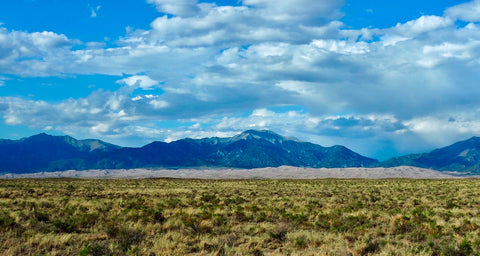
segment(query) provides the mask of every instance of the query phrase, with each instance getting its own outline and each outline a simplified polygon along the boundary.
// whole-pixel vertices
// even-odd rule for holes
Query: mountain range
[[[179,168],[184,167],[224,167],[247,168],[274,167],[285,165],[307,167],[363,167],[377,164],[377,160],[362,156],[343,146],[324,147],[307,142],[301,142],[294,138],[287,138],[270,131],[249,130],[229,138],[182,139],[168,143],[156,141],[139,148],[121,147],[98,140],[77,140],[69,136],[53,136],[42,133],[28,138],[17,140],[0,140],[0,172],[7,173],[24,173],[44,171],[53,171],[99,169],[122,169],[148,167]]]
[[[289,166],[318,168],[322,167],[333,168],[358,167],[381,167],[412,166],[443,171],[454,171],[466,174],[480,174],[480,137],[474,137],[428,153],[407,155],[394,158],[381,162],[361,155],[343,146],[324,147],[308,142],[303,142],[293,138],[282,136],[267,130],[249,130],[232,137],[224,138],[182,139],[168,143],[156,141],[141,147],[122,147],[99,140],[77,140],[69,136],[54,136],[43,133],[18,140],[0,140],[0,173],[23,173],[97,169],[121,169],[159,167],[163,168],[208,167],[256,168],[268,167]]]
[[[412,166],[437,170],[442,171],[454,171],[466,174],[480,174],[480,137],[473,137],[467,140],[460,141],[448,146],[438,149],[436,149],[429,153],[412,154],[393,158],[378,164],[380,166],[384,167],[405,166]]]

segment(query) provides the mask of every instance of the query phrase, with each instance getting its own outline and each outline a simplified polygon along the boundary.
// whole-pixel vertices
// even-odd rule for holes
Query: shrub
[[[473,253],[473,250],[471,242],[465,239],[461,241],[461,242],[458,246],[458,255],[469,255]]]
[[[218,198],[215,194],[203,194],[200,199],[200,200],[205,202],[214,204],[218,204],[220,200]]]
[[[287,233],[290,231],[291,227],[291,226],[285,223],[281,223],[276,226],[269,232],[269,236],[273,239],[281,242],[285,241]]]
[[[44,222],[48,222],[50,220],[50,216],[47,212],[37,211],[35,210],[33,214],[33,216],[37,221]]]
[[[10,216],[8,212],[2,211],[4,212],[0,212],[0,230],[12,228],[16,226],[16,223],[14,218]]]
[[[298,214],[290,213],[287,213],[283,214],[283,217],[295,222],[298,224],[301,224],[307,221],[308,220],[308,216],[302,213]]]
[[[294,240],[296,241],[294,243],[296,247],[301,248],[305,248],[306,246],[306,242],[304,237],[300,237]]]
[[[445,208],[448,209],[459,208],[458,204],[457,204],[452,200],[448,200],[446,203]]]
[[[365,246],[362,250],[362,255],[365,255],[373,253],[377,253],[380,249],[380,244],[378,240],[373,240],[370,238],[368,238]]]
[[[153,212],[153,221],[159,223],[163,223],[165,220],[165,218],[163,214],[163,209],[157,209],[157,210]]]
[[[135,245],[140,243],[143,239],[144,234],[140,230],[128,228],[121,228],[118,233],[117,238],[119,244],[122,251],[126,251],[130,249],[132,245]]]
[[[219,215],[215,215],[213,219],[213,221],[214,225],[218,226],[222,226],[227,224],[227,218],[223,216]]]
[[[413,223],[411,222],[410,218],[404,215],[400,217],[395,219],[393,225],[393,233],[396,234],[403,234],[411,232],[414,228],[415,227]]]
[[[112,255],[112,253],[108,246],[108,243],[105,241],[96,241],[91,244],[86,244],[83,249],[79,252],[79,256],[105,256]]]
[[[105,231],[110,238],[114,238],[118,235],[119,231],[119,227],[117,225],[114,221],[115,220],[110,220],[105,223]]]
[[[88,228],[93,227],[96,223],[99,216],[95,213],[83,213],[85,214],[81,214],[79,218],[79,223],[82,228]]]
[[[69,216],[68,216],[64,218],[58,218],[53,221],[53,224],[56,229],[56,232],[59,232],[72,233],[77,231],[77,226],[74,220]]]

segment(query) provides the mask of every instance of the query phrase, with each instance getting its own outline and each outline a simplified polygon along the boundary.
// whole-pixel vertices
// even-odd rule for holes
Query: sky
[[[268,130],[325,146],[343,145],[363,155],[382,160],[409,153],[427,152],[480,134],[480,1],[440,0],[436,1],[324,0],[234,0],[230,1],[156,0],[113,1],[107,0],[17,0],[0,2],[0,138],[17,139],[43,132],[55,135],[69,135],[78,139],[95,138],[123,146],[140,146],[153,141],[171,141],[187,137],[194,138],[232,136],[248,129]]]

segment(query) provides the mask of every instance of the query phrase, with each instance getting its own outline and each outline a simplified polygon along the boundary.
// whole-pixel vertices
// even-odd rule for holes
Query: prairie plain
[[[474,179],[379,179],[250,180],[154,179],[62,179],[0,179],[0,255],[480,255],[480,180]]]

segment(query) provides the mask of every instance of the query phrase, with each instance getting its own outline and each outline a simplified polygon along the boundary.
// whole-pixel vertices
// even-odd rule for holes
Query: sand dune
[[[175,170],[167,169],[146,169],[142,168],[134,169],[96,170],[74,171],[74,170],[59,172],[47,172],[24,174],[6,174],[0,175],[0,178],[6,179],[11,178],[64,178],[68,177],[73,178],[159,178],[163,177],[174,178],[222,179],[305,179],[328,178],[353,178],[372,179],[395,178],[430,179],[455,178],[464,177],[457,173],[449,172],[441,172],[429,169],[406,166],[387,168],[307,168],[286,166],[276,167],[277,168],[237,169],[228,168],[220,169],[205,168],[197,169],[179,169]]]

